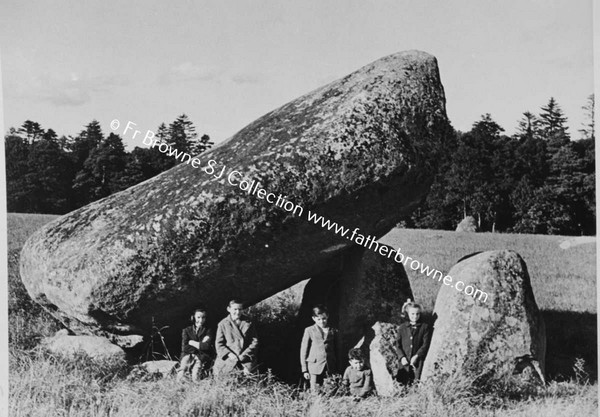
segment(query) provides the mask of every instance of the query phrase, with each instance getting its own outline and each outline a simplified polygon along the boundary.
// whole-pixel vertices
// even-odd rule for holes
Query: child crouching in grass
[[[357,401],[366,397],[372,393],[372,373],[370,369],[365,368],[365,363],[363,353],[359,348],[353,348],[348,352],[350,366],[348,366],[343,375],[343,384],[350,389],[349,390],[355,401]]]

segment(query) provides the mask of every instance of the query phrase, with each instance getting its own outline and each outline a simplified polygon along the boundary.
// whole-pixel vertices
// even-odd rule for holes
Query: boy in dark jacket
[[[201,371],[207,371],[210,367],[214,357],[212,332],[206,325],[207,312],[203,309],[196,309],[191,317],[193,325],[183,329],[182,334],[181,362],[178,372],[177,379],[181,380],[186,373],[191,369],[192,381],[198,381]]]
[[[401,363],[402,367],[398,374],[398,380],[404,384],[408,384],[420,379],[424,360],[430,343],[431,335],[431,331],[429,325],[420,321],[422,307],[418,304],[410,302],[406,306],[406,311],[409,321],[401,324],[399,331],[399,348],[401,355]]]
[[[326,307],[322,305],[318,305],[313,308],[312,318],[315,324],[305,329],[301,344],[300,355],[301,368],[304,378],[310,381],[311,392],[315,393],[319,391],[325,377],[337,373],[336,355],[338,343],[338,330],[329,326],[328,320],[329,316]]]

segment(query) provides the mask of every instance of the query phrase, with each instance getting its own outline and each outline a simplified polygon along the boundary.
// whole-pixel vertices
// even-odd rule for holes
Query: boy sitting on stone
[[[206,325],[207,312],[203,309],[196,309],[190,319],[194,324],[182,330],[182,344],[181,361],[177,376],[177,380],[181,380],[186,373],[191,369],[192,380],[197,382],[202,372],[208,371],[213,360],[214,355],[212,333]]]
[[[231,300],[228,305],[227,310],[229,315],[218,323],[215,345],[217,356],[213,371],[215,376],[224,376],[233,372],[237,369],[241,370],[247,375],[254,373],[257,369],[258,338],[254,325],[243,318],[243,314],[244,306],[239,300]]]

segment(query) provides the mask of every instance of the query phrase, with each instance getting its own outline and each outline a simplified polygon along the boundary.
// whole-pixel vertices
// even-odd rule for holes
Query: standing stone
[[[373,377],[373,381],[378,394],[382,396],[391,396],[397,392],[397,375],[402,366],[400,360],[402,356],[399,349],[399,334],[400,324],[395,324],[382,322],[378,322],[373,325],[371,334],[367,334],[356,346],[368,354],[369,362]]]
[[[456,229],[457,232],[477,232],[478,230],[477,223],[474,217],[470,216],[466,216],[458,225]]]
[[[464,282],[463,292],[445,284],[440,288],[434,309],[435,324],[430,348],[424,364],[422,379],[435,379],[458,372],[463,375],[483,377],[480,381],[485,382],[485,377],[508,378],[527,369],[540,380],[544,381],[546,339],[544,322],[535,301],[526,264],[516,252],[507,249],[480,253],[460,261],[449,271],[453,283]],[[472,296],[466,295],[472,291],[469,286],[473,288]]]
[[[309,211],[365,235],[382,236],[423,200],[433,179],[442,143],[451,130],[445,113],[445,99],[435,58],[423,52],[409,51],[382,58],[341,79],[309,93],[259,118],[216,148],[199,155],[197,159],[180,155],[181,164],[147,181],[72,212],[44,226],[28,239],[21,253],[20,274],[30,296],[73,331],[80,333],[113,333],[118,341],[124,336],[150,333],[153,317],[157,326],[183,323],[191,309],[202,303],[213,317],[219,318],[230,298],[240,298],[252,304],[309,277],[323,273],[337,257],[354,244],[348,238],[308,218]]]

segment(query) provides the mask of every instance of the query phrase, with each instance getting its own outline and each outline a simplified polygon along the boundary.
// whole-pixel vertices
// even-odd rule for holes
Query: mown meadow
[[[348,397],[328,396],[312,396],[298,386],[285,384],[268,371],[253,379],[235,378],[224,381],[205,379],[196,384],[176,382],[174,378],[161,378],[143,373],[133,364],[114,362],[95,362],[83,357],[72,360],[51,355],[39,347],[39,340],[60,330],[60,325],[29,298],[19,278],[18,261],[20,248],[32,232],[56,216],[8,214],[10,394],[10,416],[466,416],[587,416],[598,415],[596,301],[596,244],[588,243],[561,249],[560,244],[571,237],[498,234],[467,234],[430,230],[394,229],[381,240],[395,247],[401,247],[403,253],[445,273],[462,257],[473,252],[494,249],[512,249],[520,253],[527,263],[537,303],[544,315],[548,334],[547,367],[548,383],[546,387],[508,385],[503,381],[489,381],[486,387],[477,386],[467,377],[459,376],[440,382],[405,389],[397,398],[372,397],[357,403]],[[300,286],[276,295],[251,308],[251,312],[262,319],[272,321],[272,328],[282,327],[291,318],[300,301]],[[415,298],[431,312],[440,283],[407,268]]]

